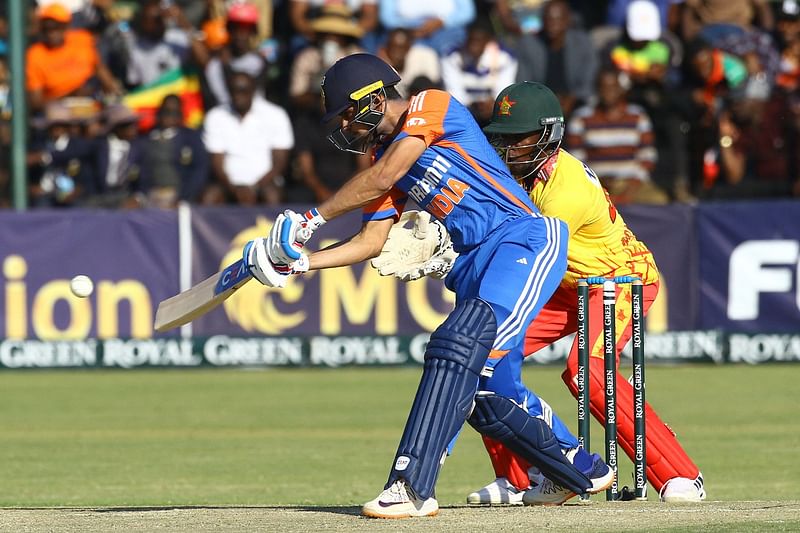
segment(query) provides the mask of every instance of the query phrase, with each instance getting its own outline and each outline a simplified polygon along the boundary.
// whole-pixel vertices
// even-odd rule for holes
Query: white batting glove
[[[326,222],[315,208],[302,215],[291,210],[285,210],[283,214],[278,215],[272,227],[269,238],[268,248],[271,260],[276,264],[287,265],[299,260],[304,256],[303,251],[304,244],[309,240],[315,230]]]
[[[270,259],[268,251],[268,238],[258,238],[247,243],[243,250],[243,260],[253,277],[261,283],[269,287],[284,288],[291,272],[291,268],[284,265],[277,265]]]
[[[384,276],[392,275],[404,281],[415,280],[427,275],[442,279],[448,274],[458,254],[452,249],[452,243],[444,226],[437,220],[431,220],[429,212],[409,211],[404,213],[392,228],[379,256],[372,260],[370,264]]]

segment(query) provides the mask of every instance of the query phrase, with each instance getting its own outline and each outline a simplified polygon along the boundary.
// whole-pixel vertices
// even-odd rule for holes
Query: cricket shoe
[[[524,505],[538,505],[553,506],[560,505],[577,495],[571,490],[561,486],[539,473],[531,476],[533,487],[525,492],[522,500]],[[593,494],[603,491],[611,486],[615,478],[615,473],[602,459],[598,454],[591,454],[592,463],[589,471],[582,472],[592,481],[592,486],[587,492]]]
[[[403,480],[397,480],[376,498],[366,503],[362,508],[362,515],[374,518],[395,519],[416,517],[435,516],[439,510],[438,501],[434,498],[429,498],[425,500],[418,499],[407,489],[406,484]]]
[[[471,505],[521,505],[524,491],[518,489],[504,477],[498,477],[495,481],[476,491],[469,494],[466,499],[467,503]]]
[[[661,501],[669,503],[678,502],[698,502],[706,499],[706,495],[702,473],[700,473],[696,479],[692,479],[681,477],[672,478],[665,483],[660,492],[660,497]]]

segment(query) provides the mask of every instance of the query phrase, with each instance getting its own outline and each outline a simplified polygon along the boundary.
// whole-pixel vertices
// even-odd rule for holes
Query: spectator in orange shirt
[[[26,86],[31,107],[35,111],[41,110],[48,101],[71,95],[90,95],[93,91],[92,84],[88,83],[94,78],[98,80],[104,91],[111,94],[121,94],[121,86],[101,61],[92,35],[88,31],[77,29],[67,29],[72,17],[70,11],[61,4],[53,3],[43,7],[37,12],[42,38],[41,42],[35,43],[28,49],[26,59]]]

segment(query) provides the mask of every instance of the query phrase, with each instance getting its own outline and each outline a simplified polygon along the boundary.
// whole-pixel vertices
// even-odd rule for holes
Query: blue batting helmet
[[[376,56],[364,53],[360,53],[347,56],[339,60],[326,71],[321,84],[322,93],[325,109],[324,121],[329,121],[350,107],[356,104],[365,96],[385,87],[396,85],[401,79],[397,72],[388,64]]]

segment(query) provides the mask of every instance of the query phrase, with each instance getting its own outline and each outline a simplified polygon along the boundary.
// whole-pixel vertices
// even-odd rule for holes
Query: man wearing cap
[[[80,194],[87,179],[91,176],[94,157],[94,143],[89,139],[73,135],[70,130],[79,120],[63,102],[56,100],[46,104],[44,118],[32,120],[33,128],[44,130],[44,136],[35,135],[31,143],[27,158],[30,175],[30,192],[32,205],[43,207],[64,206],[72,204]]]
[[[629,102],[642,107],[652,121],[655,146],[658,156],[652,175],[653,182],[670,193],[679,201],[690,201],[688,174],[687,142],[683,124],[691,114],[690,107],[685,94],[677,87],[671,71],[677,68],[674,51],[680,48],[677,37],[664,28],[664,21],[658,6],[649,0],[633,0],[628,2],[623,33],[617,41],[610,44],[602,55],[605,64],[615,66],[629,81],[627,89]]]
[[[342,57],[362,51],[357,41],[362,37],[363,31],[353,16],[352,12],[347,6],[334,4],[322,8],[319,16],[309,23],[314,33],[313,44],[300,51],[292,64],[289,82],[289,93],[293,106],[305,110],[310,110],[319,106],[320,84],[323,73]]]
[[[139,116],[123,104],[112,104],[105,109],[103,116],[108,134],[96,140],[95,153],[95,166],[92,178],[85,186],[86,201],[88,205],[103,207],[139,206],[139,197],[133,193],[138,192],[142,151],[141,141],[138,135],[138,124]]]
[[[225,25],[226,41],[217,53],[204,66],[204,74],[215,104],[229,104],[231,96],[226,86],[226,75],[232,72],[245,72],[256,80],[258,92],[263,97],[267,66],[266,60],[255,48],[255,40],[258,30],[259,13],[255,5],[247,2],[232,3],[227,11]]]
[[[330,2],[323,0],[289,0],[289,16],[293,27],[295,31],[310,42],[314,41],[317,30],[313,28],[312,22],[319,16],[324,16],[324,10],[331,5],[339,4],[347,8],[353,14],[355,22],[360,30],[360,37],[378,30],[378,0],[348,0],[341,2]]]
[[[628,5],[624,35],[622,40],[612,48],[610,55],[613,62],[618,69],[628,74],[639,82],[650,79],[661,80],[665,76],[670,60],[671,52],[667,43],[660,39],[662,35],[661,20],[657,6],[648,0],[635,0]]]
[[[520,82],[505,88],[496,99],[491,122],[484,130],[509,167],[511,173],[529,194],[532,201],[544,215],[556,217],[566,222],[569,228],[568,263],[565,275],[557,290],[526,329],[523,354],[530,355],[577,330],[577,280],[601,274],[605,278],[628,275],[639,277],[644,283],[643,308],[647,313],[659,290],[659,274],[651,252],[629,230],[592,169],[560,147],[564,132],[563,112],[554,93],[540,83]],[[574,492],[530,469],[530,463],[494,439],[483,437],[497,476],[495,481],[469,495],[467,501],[472,504],[498,504],[559,505],[574,496]],[[647,477],[665,502],[699,501],[705,498],[703,477],[669,428],[647,403]],[[413,234],[416,228],[406,229],[398,225],[391,232],[390,243],[372,263],[385,275],[394,275],[408,281],[435,272],[438,278],[446,275],[455,254],[444,239],[426,245],[426,249],[436,251],[427,262],[419,251],[421,240]],[[602,423],[604,416],[604,379],[601,313],[590,313],[589,333],[591,394],[590,407],[593,415]],[[619,410],[617,418],[620,446],[631,458],[634,450],[632,386],[624,376],[617,374],[617,389]],[[630,338],[630,286],[617,284],[616,344],[617,358]],[[577,395],[577,338],[572,346],[562,378],[573,395]],[[603,290],[597,288],[590,292],[590,308],[599,308]],[[431,222],[426,235],[445,235],[438,228],[438,222]],[[409,264],[409,257],[420,258],[413,264]]]
[[[374,147],[375,164],[352,177],[329,199],[303,215],[288,210],[276,218],[270,236],[247,243],[242,257],[255,278],[267,286],[284,288],[289,274],[356,264],[379,254],[409,197],[445,226],[459,255],[445,283],[456,295],[456,308],[432,334],[426,350],[421,380],[383,492],[362,507],[363,515],[380,518],[404,518],[436,515],[439,507],[433,492],[447,449],[466,420],[485,437],[498,440],[574,493],[598,492],[610,486],[615,475],[597,454],[590,454],[578,446],[577,440],[538,397],[520,385],[525,329],[557,287],[565,272],[567,229],[563,222],[541,215],[487,141],[467,109],[446,92],[433,89],[421,91],[408,102],[393,88],[401,79],[390,66],[372,54],[355,54],[339,60],[325,74],[322,85],[327,120],[338,118],[340,126],[329,138],[341,150],[363,153]],[[315,229],[330,219],[361,208],[363,224],[360,233],[336,245],[306,256],[303,246]]]
[[[34,111],[42,110],[46,102],[69,95],[91,95],[94,87],[88,82],[96,77],[105,93],[117,95],[122,94],[121,86],[100,59],[93,36],[86,30],[68,28],[71,18],[70,10],[58,3],[51,3],[39,9],[36,14],[43,40],[30,46],[26,54],[26,87],[31,107]]]

